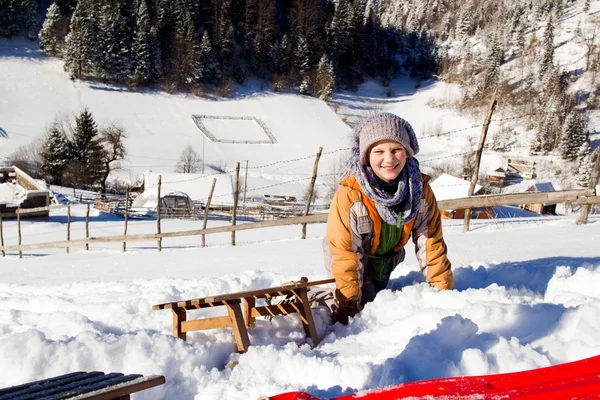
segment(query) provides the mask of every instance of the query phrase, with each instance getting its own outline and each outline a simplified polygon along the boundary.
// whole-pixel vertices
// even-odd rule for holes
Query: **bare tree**
[[[34,178],[42,178],[42,173],[41,169],[42,161],[41,153],[43,148],[43,141],[34,141],[26,145],[19,146],[8,158],[10,164],[15,166]]]
[[[188,145],[183,151],[180,156],[176,166],[176,172],[181,173],[196,173],[203,169],[203,161],[199,154],[193,149],[191,145]]]
[[[600,35],[600,18],[596,17],[591,19],[582,31],[581,37],[586,48],[586,71],[588,71],[590,67],[590,62],[598,45],[597,40],[596,40]]]
[[[120,168],[119,161],[123,160],[127,154],[124,142],[127,136],[123,127],[113,123],[103,129],[100,134],[100,138],[104,151],[103,163],[104,165],[103,173],[100,181],[102,194],[106,194],[106,182],[111,172]]]

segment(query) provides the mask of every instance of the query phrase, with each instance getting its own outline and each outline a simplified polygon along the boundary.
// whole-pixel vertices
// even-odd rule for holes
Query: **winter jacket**
[[[368,269],[368,255],[373,255],[377,250],[380,241],[382,221],[374,202],[364,194],[355,178],[351,176],[344,179],[333,198],[328,218],[325,242],[326,262],[336,282],[336,297],[341,307],[345,306],[349,300],[361,301],[361,290],[365,273]],[[404,260],[404,247],[412,234],[417,259],[422,272],[426,274],[429,284],[440,289],[453,289],[454,283],[450,262],[447,257],[447,249],[442,234],[441,217],[434,194],[428,182],[430,177],[422,173],[424,185],[420,208],[415,218],[403,226],[400,240],[394,248],[394,266]]]

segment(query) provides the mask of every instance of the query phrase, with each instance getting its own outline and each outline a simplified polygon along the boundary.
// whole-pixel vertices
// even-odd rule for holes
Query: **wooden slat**
[[[0,399],[9,394],[12,396],[17,392],[27,389],[32,386],[37,386],[50,385],[70,382],[76,380],[82,379],[86,375],[93,374],[98,375],[102,375],[102,372],[88,372],[88,373],[80,371],[81,372],[75,372],[55,377],[40,380],[19,385],[8,387],[9,388],[0,389]]]
[[[136,392],[158,386],[165,383],[165,377],[161,375],[154,375],[146,377],[141,377],[131,381],[112,387],[102,390],[91,392],[85,395],[72,398],[71,400],[77,400],[81,399],[90,400],[112,400]]]
[[[186,321],[181,324],[181,328],[182,332],[187,332],[220,328],[231,327],[231,320],[229,316],[223,316],[221,317],[214,317],[196,320],[192,320]]]
[[[333,283],[335,282],[334,278],[316,281],[297,283],[275,287],[227,294],[176,302],[159,304],[152,307],[155,310],[176,307],[184,308],[188,306],[196,305],[200,306],[206,303],[216,303],[218,302],[244,298],[255,298],[279,296],[283,295],[292,294],[292,291],[296,289],[319,285]]]

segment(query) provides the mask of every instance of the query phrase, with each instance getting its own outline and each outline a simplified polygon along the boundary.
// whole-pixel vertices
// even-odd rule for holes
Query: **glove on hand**
[[[333,323],[338,322],[344,325],[347,325],[350,317],[355,317],[360,311],[355,301],[351,301],[347,306],[338,308],[333,311],[331,315]]]

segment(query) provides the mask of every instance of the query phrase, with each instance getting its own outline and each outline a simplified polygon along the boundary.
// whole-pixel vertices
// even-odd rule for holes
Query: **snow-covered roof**
[[[7,183],[2,183],[0,186],[0,204],[4,204],[13,206],[17,206],[21,203],[21,199],[19,187],[13,184]]]
[[[536,192],[544,193],[547,192],[554,192],[555,190],[553,184],[550,182],[546,182],[542,183],[537,183],[533,185],[530,189],[532,192],[534,188]]]
[[[165,192],[169,191],[176,192],[182,192],[188,195],[192,200],[206,202],[209,196],[212,184],[213,178],[217,180],[215,186],[212,201],[213,204],[233,204],[233,189],[234,185],[231,175],[225,174],[193,174],[171,173],[164,173],[144,172],[144,184],[145,192],[156,193],[158,185],[158,177],[161,176],[161,192]]]
[[[430,185],[435,195],[437,200],[445,200],[463,198],[468,197],[468,192],[471,182],[444,173],[434,180]],[[477,194],[482,188],[482,186],[476,184],[475,187],[474,194]]]

